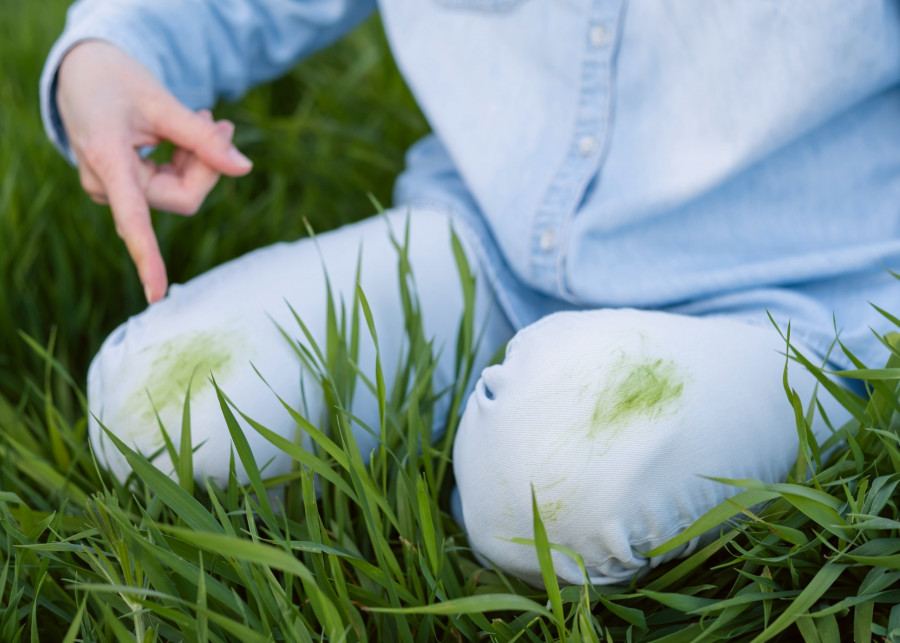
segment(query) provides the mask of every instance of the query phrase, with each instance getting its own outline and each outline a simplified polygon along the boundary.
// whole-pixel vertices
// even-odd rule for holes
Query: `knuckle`
[[[220,141],[222,137],[222,133],[213,121],[202,120],[202,125],[201,134],[204,139],[208,141]]]
[[[196,120],[196,125],[195,130],[198,143],[198,147],[204,147],[208,148],[222,146],[223,136],[219,129],[214,122],[205,120],[198,117]]]

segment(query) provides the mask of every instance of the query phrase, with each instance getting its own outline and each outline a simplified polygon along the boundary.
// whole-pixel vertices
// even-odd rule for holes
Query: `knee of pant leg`
[[[511,341],[504,363],[486,370],[469,401],[456,440],[454,462],[465,524],[473,549],[501,568],[539,585],[540,571],[532,547],[511,542],[515,538],[532,539],[532,490],[550,539],[582,555],[591,583],[624,582],[659,562],[639,553],[657,547],[740,489],[702,477],[755,478],[772,482],[783,479],[797,455],[797,432],[781,380],[784,362],[777,333],[739,323],[628,310],[559,313],[523,330]],[[553,552],[557,574],[567,582],[584,582],[582,572],[568,556]]]
[[[382,218],[374,218],[318,237],[318,249],[308,240],[264,248],[218,267],[181,286],[172,286],[168,297],[127,322],[109,338],[94,361],[89,378],[89,408],[103,424],[132,447],[148,455],[165,448],[157,414],[177,447],[179,443],[182,410],[189,381],[191,385],[191,419],[197,476],[227,477],[232,443],[209,375],[242,412],[282,436],[293,440],[297,427],[269,387],[316,423],[323,402],[317,385],[307,386],[305,397],[312,409],[301,403],[300,361],[278,328],[306,343],[285,301],[289,301],[324,350],[326,271],[338,306],[352,304],[357,278],[356,256],[364,245],[361,278],[375,317],[382,356],[398,355],[403,341],[402,307],[397,282],[397,256]],[[410,216],[410,255],[423,296],[421,307],[428,336],[438,338],[443,357],[437,371],[440,388],[453,379],[452,345],[446,341],[455,337],[461,295],[446,287],[453,263],[447,215],[419,210]],[[289,470],[290,459],[242,422],[259,465],[269,464],[264,473],[273,476]],[[99,457],[122,479],[131,469],[92,418],[90,432]],[[378,416],[377,398],[366,387],[357,386],[352,413],[370,425]],[[363,330],[358,365],[371,373],[375,359],[374,345]],[[395,212],[386,216],[398,240],[404,240],[406,212]],[[367,455],[378,439],[362,428],[354,432],[362,453]],[[167,473],[173,469],[165,452],[154,462]],[[484,346],[495,346],[498,339],[488,331]],[[478,291],[483,299],[488,289],[482,286]]]
[[[90,366],[88,377],[89,435],[96,455],[122,481],[131,473],[131,467],[100,426],[104,427],[131,448],[150,458],[165,473],[174,477],[174,467],[166,448],[165,435],[180,450],[184,407],[188,392],[195,477],[199,479],[211,477],[220,484],[226,483],[233,444],[213,381],[238,409],[273,431],[292,440],[297,427],[268,386],[286,397],[286,401],[297,409],[300,401],[297,389],[299,362],[263,310],[257,316],[219,306],[191,305],[190,285],[175,296],[157,304],[120,327],[107,339]],[[274,475],[290,470],[289,458],[250,427],[232,408],[260,467],[268,465],[263,474]],[[236,457],[238,478],[246,483],[246,473]],[[267,379],[263,381],[253,368],[257,366]]]

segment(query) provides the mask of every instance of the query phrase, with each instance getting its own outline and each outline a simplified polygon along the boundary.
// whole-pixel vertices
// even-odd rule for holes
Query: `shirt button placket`
[[[530,244],[533,278],[548,293],[566,296],[563,272],[565,254],[567,221],[574,213],[592,174],[597,172],[607,134],[609,112],[612,56],[617,43],[617,28],[622,8],[621,0],[592,0],[591,17],[582,28],[586,40],[578,95],[575,127],[566,160],[555,176],[536,214]]]
[[[599,49],[607,47],[611,42],[611,31],[605,24],[599,23],[595,23],[589,28],[588,37],[590,43],[594,48]],[[582,135],[577,142],[577,148],[580,155],[585,158],[589,157],[594,153],[598,146],[598,141],[596,137],[592,135]]]

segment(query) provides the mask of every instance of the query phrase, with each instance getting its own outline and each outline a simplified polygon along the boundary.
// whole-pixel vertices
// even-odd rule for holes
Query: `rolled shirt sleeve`
[[[40,85],[42,119],[51,141],[74,164],[74,158],[58,113],[55,96],[57,71],[62,58],[76,43],[91,39],[102,40],[118,46],[144,65],[184,104],[193,109],[211,106],[218,97],[235,98],[253,85],[279,76],[303,57],[326,46],[362,22],[375,8],[375,0],[164,0],[79,0],[69,9],[65,30],[52,48],[44,67]]]

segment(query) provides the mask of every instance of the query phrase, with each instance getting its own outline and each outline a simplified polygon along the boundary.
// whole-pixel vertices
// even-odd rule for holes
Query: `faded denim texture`
[[[894,1],[701,2],[694,0],[382,0],[378,5],[397,61],[435,132],[410,153],[409,168],[398,184],[396,204],[440,201],[481,237],[482,258],[516,327],[559,309],[631,306],[702,315],[723,313],[766,325],[765,310],[822,354],[833,337],[832,312],[847,344],[876,365],[885,357],[868,329],[888,326],[865,302],[900,310],[900,290],[882,268],[900,266],[900,5]],[[69,150],[53,107],[52,82],[61,54],[82,38],[102,38],[119,45],[149,67],[188,106],[200,109],[280,74],[304,56],[340,37],[376,9],[376,3],[350,0],[120,0],[82,0],[73,6],[65,33],[51,53],[42,85],[44,116],[52,138],[63,151]]]

